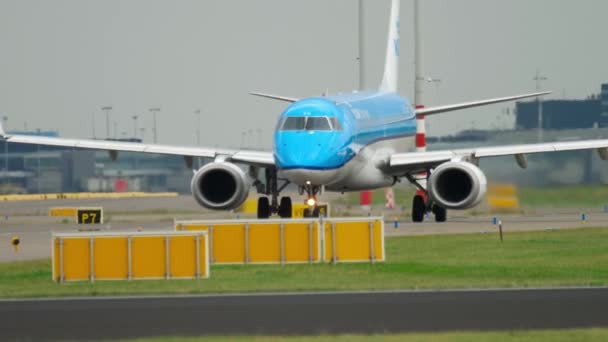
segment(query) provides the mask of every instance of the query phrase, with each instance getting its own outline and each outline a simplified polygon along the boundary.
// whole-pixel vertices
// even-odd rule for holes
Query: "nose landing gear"
[[[290,183],[286,179],[280,188],[278,185],[277,169],[266,169],[265,175],[266,180],[266,184],[258,184],[257,189],[258,193],[265,195],[270,195],[270,198],[262,196],[258,198],[257,215],[258,219],[267,219],[273,214],[277,214],[282,218],[292,218],[292,202],[290,197],[282,197],[279,203],[279,193]]]
[[[313,186],[310,181],[307,181],[305,185],[300,188],[300,193],[302,193],[306,192],[307,196],[306,204],[310,207],[314,209],[315,208],[317,204],[317,200],[316,195],[320,192],[321,188],[320,186]]]

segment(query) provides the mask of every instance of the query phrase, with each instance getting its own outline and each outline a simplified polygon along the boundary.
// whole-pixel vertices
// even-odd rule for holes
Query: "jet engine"
[[[200,205],[206,208],[214,210],[230,210],[238,208],[247,199],[252,182],[251,178],[240,168],[234,164],[226,162],[213,162],[204,166],[197,171],[191,181],[191,188],[193,196]]]
[[[476,166],[468,162],[447,162],[437,167],[431,174],[428,180],[428,192],[430,199],[440,206],[450,209],[466,209],[474,207],[481,201],[487,190],[487,180],[483,172]]]

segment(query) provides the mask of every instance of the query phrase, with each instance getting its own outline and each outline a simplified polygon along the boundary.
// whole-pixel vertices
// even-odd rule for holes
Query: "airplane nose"
[[[303,144],[294,146],[290,146],[287,144],[283,144],[283,150],[287,152],[283,154],[284,164],[289,168],[316,167],[324,165],[327,159],[323,154],[324,149],[321,143]]]

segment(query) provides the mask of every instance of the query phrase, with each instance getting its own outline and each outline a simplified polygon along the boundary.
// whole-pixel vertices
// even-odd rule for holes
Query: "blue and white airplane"
[[[0,128],[0,137],[9,142],[107,150],[114,156],[123,151],[175,155],[183,156],[190,167],[194,157],[206,157],[214,160],[194,172],[191,186],[193,197],[202,207],[218,210],[229,210],[239,207],[247,198],[252,187],[261,195],[258,201],[258,218],[267,218],[274,213],[282,217],[291,217],[292,200],[288,197],[279,198],[281,191],[289,184],[296,184],[302,193],[307,195],[309,205],[314,205],[318,194],[324,190],[339,192],[368,190],[390,186],[404,179],[412,183],[427,194],[428,201],[418,195],[413,200],[412,221],[422,221],[426,211],[433,211],[436,221],[446,221],[446,209],[468,209],[478,204],[486,193],[486,177],[477,165],[480,158],[513,155],[520,167],[526,168],[526,154],[573,150],[596,149],[603,160],[608,158],[608,140],[597,140],[474,148],[470,149],[426,152],[413,152],[417,116],[424,116],[548,94],[536,93],[422,109],[413,109],[409,101],[397,93],[399,48],[399,0],[392,0],[384,75],[378,90],[303,99],[260,93],[250,94],[291,103],[280,116],[274,135],[274,147],[273,152],[173,146],[106,141],[39,137],[7,134]],[[416,176],[427,173],[427,187],[421,185]]]

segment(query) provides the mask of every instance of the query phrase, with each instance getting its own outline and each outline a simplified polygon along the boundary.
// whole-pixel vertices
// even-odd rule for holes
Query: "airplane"
[[[192,168],[194,158],[203,157],[213,160],[195,171],[190,185],[193,197],[203,207],[215,210],[231,210],[243,205],[252,187],[259,193],[257,215],[262,220],[276,214],[283,218],[291,218],[292,200],[289,196],[280,197],[280,193],[290,184],[296,185],[311,207],[316,205],[318,195],[324,191],[345,192],[369,190],[391,186],[405,179],[426,194],[413,197],[412,221],[421,222],[426,213],[433,212],[436,221],[445,222],[447,210],[471,209],[482,200],[486,192],[487,179],[479,165],[479,159],[502,156],[514,156],[519,167],[526,168],[526,154],[545,152],[596,149],[602,159],[608,160],[608,140],[592,140],[501,146],[425,152],[413,152],[417,116],[425,116],[544,95],[550,92],[542,92],[419,109],[414,109],[408,99],[398,94],[399,27],[400,0],[392,0],[383,77],[377,91],[363,91],[319,97],[299,98],[256,92],[249,94],[289,103],[288,107],[281,113],[275,130],[273,151],[238,150],[80,139],[55,138],[6,134],[0,124],[0,138],[11,143],[37,144],[86,149],[108,150],[114,159],[121,152],[136,152],[183,156],[188,166]],[[427,187],[421,184],[419,175],[426,173]]]

